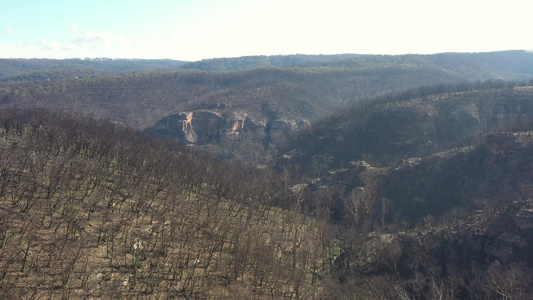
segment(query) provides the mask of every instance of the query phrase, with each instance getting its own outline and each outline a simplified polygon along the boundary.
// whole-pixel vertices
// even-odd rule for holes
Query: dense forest
[[[183,61],[167,60],[150,60],[128,59],[108,59],[104,58],[96,59],[90,59],[69,59],[65,60],[49,59],[0,59],[0,82],[26,82],[63,80],[71,78],[91,78],[104,76],[117,75],[132,73],[166,71],[176,69],[187,63]]]
[[[379,65],[384,66],[400,65],[423,66],[438,69],[445,69],[451,72],[455,72],[461,76],[471,76],[478,77],[482,73],[489,77],[503,79],[503,77],[510,79],[520,74],[526,77],[531,74],[533,63],[530,52],[518,51],[507,51],[480,53],[442,53],[430,55],[361,55],[351,54],[329,55],[287,55],[265,56],[254,56],[234,58],[225,58],[209,59],[185,64],[179,68],[208,71],[233,71],[269,67],[290,67],[311,68],[322,67],[351,69],[356,68],[374,68]]]
[[[486,53],[385,56],[355,55],[317,56],[266,56],[208,60],[199,62],[103,60],[5,60],[0,86],[0,299],[503,299],[530,299],[533,294],[530,279],[533,274],[533,93],[533,54],[520,51]]]

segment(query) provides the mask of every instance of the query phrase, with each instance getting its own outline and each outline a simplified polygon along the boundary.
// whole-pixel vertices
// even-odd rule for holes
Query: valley
[[[533,272],[533,77],[533,54],[524,50],[481,53],[447,53],[431,55],[324,55],[260,56],[190,62],[163,60],[0,60],[0,98],[0,298],[13,299],[495,299],[529,299],[533,293],[529,280]]]

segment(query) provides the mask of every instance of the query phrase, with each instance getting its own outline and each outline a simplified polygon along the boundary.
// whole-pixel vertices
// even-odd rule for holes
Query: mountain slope
[[[320,279],[331,273],[335,239],[325,234],[328,227],[296,211],[278,208],[291,202],[276,177],[253,169],[218,163],[210,157],[191,152],[170,140],[151,138],[119,125],[78,115],[70,116],[44,111],[1,110],[0,115],[0,246],[0,298],[12,299],[69,298],[217,298],[222,299],[271,298],[309,298],[330,293]]]
[[[312,114],[299,104],[309,100],[325,114],[337,100],[332,95],[350,95],[354,90],[379,92],[383,88],[417,84],[412,79],[434,81],[446,72],[404,66],[351,69],[268,69],[216,74],[201,72],[123,76],[42,84],[4,84],[0,125],[0,298],[165,298],[408,299],[529,299],[533,293],[528,280],[533,272],[533,172],[533,87],[527,82],[494,81],[435,85],[367,99],[305,126],[290,142],[278,161],[279,172],[218,161],[164,138],[142,134],[115,121],[141,125],[155,112],[164,116],[158,130],[171,130],[182,139],[196,136],[195,146],[229,147],[224,129],[237,133],[231,141],[242,146],[242,154],[254,148],[263,151],[281,137],[282,123],[293,115],[306,116]],[[63,112],[8,109],[12,106],[59,107]],[[108,116],[113,122],[73,113],[83,109],[96,116]],[[345,83],[366,84],[361,90]],[[245,138],[255,134],[263,139]],[[294,104],[283,111],[284,103]]]
[[[533,293],[527,278],[532,275],[533,199],[533,131],[491,134],[484,143],[416,159],[409,159],[400,164],[380,169],[367,164],[360,164],[347,170],[339,170],[314,184],[320,186],[316,192],[324,194],[326,189],[342,193],[350,182],[356,185],[348,195],[337,195],[345,214],[337,213],[346,232],[342,241],[342,251],[336,262],[339,280],[353,283],[353,291],[365,299],[385,299],[406,297],[420,299],[501,299],[502,294],[509,298],[528,299]]]
[[[532,274],[533,226],[532,202],[533,196],[533,91],[532,85],[504,82],[487,82],[480,84],[424,88],[393,96],[377,98],[358,104],[318,121],[296,135],[278,161],[278,167],[294,178],[292,190],[297,193],[304,209],[311,213],[328,208],[331,222],[339,225],[341,253],[336,260],[336,278],[350,287],[352,293],[364,299],[473,299],[530,298],[533,293],[526,278]]]
[[[373,96],[384,95],[435,83],[447,84],[491,78],[521,78],[533,73],[530,62],[532,54],[527,52],[510,51],[497,53],[387,56],[355,56],[324,64],[318,63],[287,68],[260,68],[251,70],[219,73],[182,71],[170,73],[153,73],[34,83],[13,83],[0,85],[0,107],[41,107],[89,113],[123,123],[129,126],[179,138],[182,142],[211,152],[221,158],[245,161],[251,164],[266,164],[278,153],[280,147],[294,131],[315,119],[327,115],[338,108]],[[291,61],[293,57],[272,57]],[[326,59],[336,59],[341,57],[327,55]]]
[[[34,84],[12,84],[0,86],[0,107],[39,107],[91,113],[141,129],[151,128],[160,120],[175,115],[180,123],[180,114],[198,111],[206,111],[223,116],[222,126],[204,134],[210,136],[221,130],[226,135],[224,128],[232,128],[235,122],[248,120],[262,128],[257,134],[243,135],[252,147],[252,151],[241,147],[242,143],[236,143],[231,140],[219,139],[207,141],[207,146],[215,146],[214,152],[225,158],[234,152],[252,163],[264,163],[272,154],[264,154],[264,150],[276,151],[285,138],[301,124],[328,113],[334,108],[369,96],[416,86],[425,82],[453,82],[460,79],[445,75],[438,71],[397,67],[388,67],[366,70],[353,70],[262,69],[229,73],[181,72],[165,74],[135,75],[75,80]],[[277,121],[284,129],[279,139],[264,130]],[[171,135],[173,128],[158,127],[157,132]],[[258,152],[257,160],[246,156],[247,152]],[[261,136],[271,136],[266,141]],[[226,149],[237,148],[228,153]]]
[[[430,299],[441,296],[445,299],[497,299],[502,295],[527,299],[533,292],[529,283],[533,249],[532,162],[533,132],[492,133],[478,145],[407,159],[398,165],[379,167],[363,162],[351,163],[349,168],[333,170],[307,188],[290,187],[288,176],[226,163],[220,164],[208,156],[197,154],[169,140],[146,136],[120,125],[79,115],[66,116],[57,112],[5,110],[0,112],[0,273],[0,296],[6,298],[204,298],[237,299],[263,298],[310,299],[338,298],[387,299],[404,297]],[[346,213],[342,219],[330,221],[333,211],[327,206],[339,200]],[[351,194],[345,197],[335,193],[349,180],[355,185]]]
[[[490,81],[480,83],[432,86],[405,92],[400,94],[376,98],[363,103],[356,104],[316,122],[296,135],[287,148],[287,155],[294,156],[294,162],[298,162],[298,156],[302,159],[301,164],[309,170],[312,166],[311,161],[317,161],[317,157],[327,158],[328,163],[321,168],[325,169],[341,167],[350,161],[364,159],[372,164],[385,165],[393,164],[403,159],[428,155],[457,147],[467,146],[482,140],[486,134],[492,130],[515,130],[529,127],[533,118],[533,109],[531,100],[533,89],[527,83]]]

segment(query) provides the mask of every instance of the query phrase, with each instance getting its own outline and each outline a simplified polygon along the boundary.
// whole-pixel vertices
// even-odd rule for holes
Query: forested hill
[[[12,82],[0,84],[0,107],[30,107],[52,108],[70,112],[82,112],[120,122],[132,127],[175,137],[190,145],[207,150],[224,159],[235,159],[255,164],[269,162],[277,153],[280,146],[294,131],[313,120],[326,115],[343,106],[379,95],[385,95],[432,84],[447,84],[496,78],[511,79],[529,78],[533,72],[530,53],[521,51],[510,51],[480,54],[462,54],[379,56],[313,56],[304,64],[306,58],[292,57],[270,57],[302,64],[298,67],[270,67],[228,72],[214,72],[182,70],[102,76],[95,78],[72,78],[64,80],[29,82]],[[90,62],[118,70],[118,66],[128,67],[129,61],[104,61]],[[246,61],[253,58],[230,59],[229,64]],[[148,64],[154,68],[153,61],[131,63]],[[86,62],[73,60],[76,65]],[[76,74],[76,70],[71,70],[70,76]],[[337,62],[322,62],[329,59]]]
[[[515,50],[509,51],[478,53],[444,53],[429,55],[374,55],[352,54],[318,55],[308,55],[298,54],[292,55],[252,56],[206,59],[193,62],[165,59],[110,59],[106,58],[88,59],[0,59],[0,82],[7,82],[60,80],[77,77],[82,78],[110,75],[118,75],[136,72],[171,71],[179,69],[188,70],[197,70],[213,72],[224,72],[246,70],[258,68],[273,67],[286,68],[290,67],[313,68],[340,68],[344,69],[402,66],[430,68],[445,70],[470,80],[491,78],[508,79],[519,79],[533,74],[533,54],[527,51]]]
[[[225,58],[209,59],[188,63],[180,67],[184,69],[191,69],[222,72],[250,69],[262,67],[325,67],[351,69],[356,68],[372,68],[388,66],[407,66],[440,69],[462,76],[469,80],[492,78],[505,79],[518,79],[533,76],[533,53],[520,50],[505,51],[478,53],[443,53],[428,55],[411,54],[407,55],[372,55],[352,54],[330,55],[285,55],[263,56],[251,56],[232,58]]]
[[[322,65],[343,60],[350,57],[361,56],[356,54],[317,55],[305,55],[297,54],[297,55],[249,56],[230,58],[222,58],[206,59],[185,64],[180,68],[184,69],[223,72],[269,67],[290,67],[299,66],[303,67],[310,66]]]
[[[476,203],[508,201],[522,197],[531,198],[532,192],[530,152],[532,147],[533,113],[533,86],[529,83],[492,81],[477,84],[443,85],[417,89],[399,94],[381,97],[353,105],[314,123],[300,131],[292,137],[278,159],[278,167],[290,173],[310,190],[328,190],[341,199],[359,194],[364,190],[364,205],[380,205],[381,198],[388,199],[392,202],[386,212],[379,208],[364,208],[371,215],[370,222],[376,222],[376,211],[382,211],[382,222],[403,220],[407,222],[418,222],[427,215],[439,215],[455,207],[471,207]],[[336,215],[340,219],[355,212],[344,205],[339,205]],[[364,218],[365,213],[358,212],[356,218]]]
[[[523,279],[532,274],[533,249],[533,87],[530,83],[492,81],[479,84],[439,85],[374,99],[355,104],[312,124],[294,136],[285,152],[279,157],[278,166],[286,174],[293,174],[296,181],[292,190],[300,195],[300,202],[307,210],[329,207],[331,220],[342,227],[347,243],[338,259],[340,280],[358,286],[361,291],[375,288],[362,299],[529,299],[533,293],[529,281]],[[390,284],[399,278],[403,278],[401,284]]]
[[[292,137],[284,154],[293,157],[292,162],[309,171],[322,170],[317,175],[332,168],[338,168],[348,165],[350,161],[364,160],[374,165],[386,166],[395,164],[412,157],[421,157],[455,148],[468,146],[481,142],[486,134],[495,131],[513,131],[529,129],[533,124],[533,88],[530,82],[487,81],[476,83],[465,83],[457,85],[435,85],[375,98],[349,106],[315,122]]]
[[[334,62],[320,64],[323,66],[349,68],[362,68],[389,65],[405,65],[439,69],[466,77],[470,76],[469,80],[478,79],[483,79],[478,75],[483,74],[483,78],[502,79],[519,79],[528,78],[533,75],[533,53],[528,51],[516,50],[478,53],[443,53],[428,55],[419,55],[415,54],[407,55],[363,55],[350,57]]]
[[[69,115],[41,110],[15,110],[5,109],[0,111],[0,247],[0,299],[63,299],[102,298],[107,299],[196,298],[248,299],[257,297],[290,298],[311,297],[316,294],[327,295],[331,292],[318,283],[319,276],[326,276],[331,270],[335,251],[331,235],[326,237],[323,225],[295,211],[279,208],[290,202],[291,195],[285,192],[281,181],[267,172],[220,163],[208,156],[192,152],[171,140],[146,136],[123,126],[77,114]]]
[[[328,113],[333,108],[368,97],[440,82],[449,83],[463,81],[467,79],[459,74],[451,74],[447,71],[430,68],[400,65],[380,66],[359,69],[301,68],[292,69],[269,68],[220,73],[184,71],[179,72],[140,74],[82,79],[73,79],[55,82],[13,83],[0,85],[0,94],[1,106],[55,107],[67,110],[91,112],[140,129],[153,125],[158,120],[171,114],[189,110],[208,109],[222,105],[224,110],[243,110],[248,114],[256,118],[265,118],[261,112],[261,107],[266,105],[283,117],[295,119],[311,119]],[[478,73],[477,77],[486,77],[484,73]]]
[[[108,59],[103,58],[99,59],[14,59],[0,59],[0,82],[41,81],[62,80],[70,78],[84,78],[140,72],[166,71],[176,69],[188,62],[162,59],[158,60],[128,59]]]

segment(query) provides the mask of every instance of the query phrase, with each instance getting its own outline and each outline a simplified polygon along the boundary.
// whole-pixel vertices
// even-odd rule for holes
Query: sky
[[[533,50],[531,13],[533,4],[530,0],[483,1],[473,0],[280,0],[49,0],[0,0],[0,58],[102,58],[172,59],[190,61],[212,58],[257,55],[300,54],[336,54],[347,53],[370,54],[427,54],[445,52],[482,52],[506,50]]]

